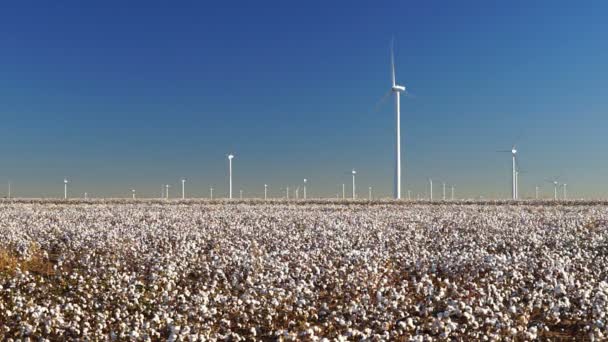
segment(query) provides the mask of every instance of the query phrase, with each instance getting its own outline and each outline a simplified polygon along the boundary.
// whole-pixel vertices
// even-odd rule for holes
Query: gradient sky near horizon
[[[457,197],[510,197],[510,156],[496,152],[517,143],[521,167],[520,194],[532,197],[536,183],[546,197],[552,195],[552,186],[545,181],[554,176],[567,183],[572,197],[607,197],[608,102],[608,19],[608,2],[534,1],[393,1],[355,2],[225,1],[124,1],[82,2],[17,1],[0,3],[0,183],[11,181],[15,197],[60,197],[63,193],[62,178],[69,177],[71,196],[129,196],[132,187],[142,196],[159,197],[161,184],[173,184],[172,194],[177,196],[180,177],[186,177],[189,196],[205,197],[213,185],[217,197],[227,194],[227,153],[233,152],[235,192],[242,188],[247,196],[262,195],[264,182],[275,196],[286,186],[295,187],[308,177],[309,196],[334,196],[343,182],[350,192],[350,170],[355,167],[361,197],[373,186],[375,196],[390,196],[392,187],[394,130],[393,99],[387,101],[376,111],[376,104],[390,88],[389,43],[394,35],[398,81],[409,88],[413,96],[402,99],[404,186],[415,194],[427,192],[427,177],[435,179],[435,196],[440,197],[440,182],[455,184]]]

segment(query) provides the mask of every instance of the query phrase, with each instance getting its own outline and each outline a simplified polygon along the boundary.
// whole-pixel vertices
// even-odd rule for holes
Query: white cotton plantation
[[[572,203],[568,205],[440,204],[340,203],[336,202],[294,203],[171,201],[89,201],[83,202],[23,201],[0,203],[0,339],[42,341],[63,339],[139,341],[290,340],[370,341],[511,340],[558,339],[604,340],[608,338],[608,206],[590,203]]]

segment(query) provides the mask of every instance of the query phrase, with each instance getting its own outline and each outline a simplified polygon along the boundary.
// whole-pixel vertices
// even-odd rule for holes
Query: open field
[[[0,202],[0,339],[46,338],[50,339],[183,340],[322,339],[375,340],[482,339],[528,340],[535,339],[608,339],[608,207],[605,203],[571,202],[567,205],[484,203],[392,204],[388,202],[355,202],[265,203],[258,201],[236,203],[193,201],[108,201],[36,201]]]

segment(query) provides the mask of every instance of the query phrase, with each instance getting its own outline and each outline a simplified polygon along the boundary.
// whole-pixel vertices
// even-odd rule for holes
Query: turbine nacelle
[[[406,90],[407,89],[403,86],[397,85],[393,85],[395,86],[392,86],[391,90],[394,92],[405,92]]]

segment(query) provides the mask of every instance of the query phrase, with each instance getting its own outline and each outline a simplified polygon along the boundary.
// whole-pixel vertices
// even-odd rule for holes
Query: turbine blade
[[[388,92],[383,95],[381,99],[377,102],[372,113],[374,114],[378,112],[381,108],[384,103],[385,103],[387,99],[391,94],[392,90],[389,90]]]
[[[391,58],[391,72],[392,86],[394,87],[396,84],[395,68],[394,57],[394,37],[391,41],[391,46],[390,50]]]

